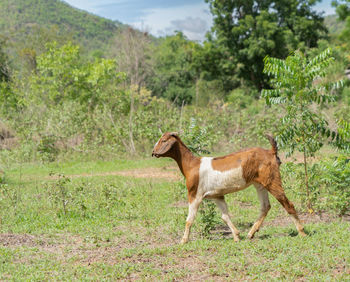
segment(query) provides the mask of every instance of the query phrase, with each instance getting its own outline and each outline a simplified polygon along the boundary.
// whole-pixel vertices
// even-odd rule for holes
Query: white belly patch
[[[199,172],[199,191],[204,195],[216,195],[225,194],[236,191],[240,190],[246,187],[246,183],[243,177],[243,171],[241,166],[226,171],[222,171],[214,170],[212,166],[212,157],[202,157]]]

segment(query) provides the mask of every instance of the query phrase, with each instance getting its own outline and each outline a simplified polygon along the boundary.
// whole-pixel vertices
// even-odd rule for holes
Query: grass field
[[[26,164],[9,167],[6,171],[4,183],[0,187],[0,280],[190,280],[268,280],[329,281],[350,280],[350,224],[347,218],[339,218],[326,214],[320,216],[302,214],[308,235],[305,239],[298,236],[291,220],[277,202],[271,198],[272,208],[263,227],[252,241],[245,238],[251,225],[258,217],[259,205],[255,190],[251,188],[226,197],[234,223],[241,231],[241,241],[235,244],[228,229],[221,221],[218,212],[214,219],[215,227],[208,236],[202,236],[203,223],[200,214],[196,219],[189,243],[183,246],[178,244],[182,236],[187,215],[186,192],[182,179],[170,160],[143,160],[54,163],[48,165]]]

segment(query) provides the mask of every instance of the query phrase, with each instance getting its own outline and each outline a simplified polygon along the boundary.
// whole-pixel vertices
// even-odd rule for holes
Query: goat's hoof
[[[187,243],[188,241],[188,239],[182,239],[180,242],[181,245],[183,245]]]
[[[240,240],[239,236],[235,236],[234,238],[234,242],[239,242]]]
[[[254,233],[252,234],[249,233],[247,236],[248,239],[253,239],[255,234]]]
[[[306,237],[308,235],[303,231],[299,231],[299,235],[302,237]]]

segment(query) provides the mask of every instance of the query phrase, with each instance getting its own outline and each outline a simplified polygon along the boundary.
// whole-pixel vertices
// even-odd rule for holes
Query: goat
[[[300,236],[306,236],[303,226],[299,219],[293,204],[288,199],[283,190],[279,168],[281,162],[277,154],[277,145],[273,137],[267,135],[273,149],[267,150],[259,147],[246,149],[221,157],[195,157],[182,141],[176,132],[168,132],[163,134],[154,147],[152,156],[158,157],[169,157],[175,160],[186,180],[186,184],[188,192],[189,211],[186,223],[184,235],[181,241],[182,244],[187,243],[189,239],[190,230],[194,220],[200,204],[205,197],[213,200],[221,211],[223,220],[229,227],[233,235],[235,241],[239,241],[239,231],[233,224],[230,219],[226,202],[223,195],[243,190],[253,184],[255,186],[261,206],[259,218],[254,224],[248,234],[248,238],[252,239],[261,226],[271,207],[270,205],[268,191],[272,194],[292,217]]]

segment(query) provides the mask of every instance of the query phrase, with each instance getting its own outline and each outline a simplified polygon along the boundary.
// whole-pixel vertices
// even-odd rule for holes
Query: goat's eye
[[[163,143],[167,141],[166,140],[162,140]]]

